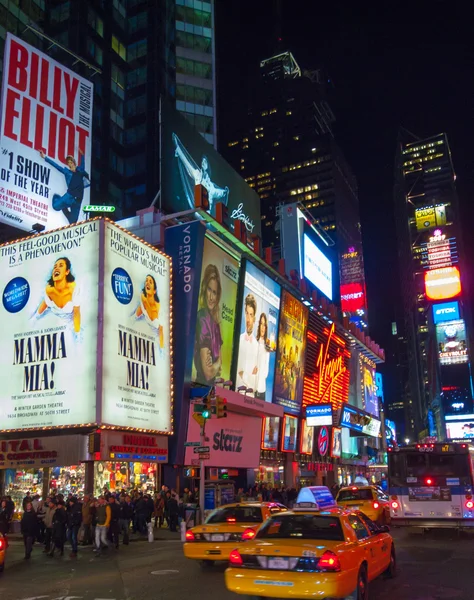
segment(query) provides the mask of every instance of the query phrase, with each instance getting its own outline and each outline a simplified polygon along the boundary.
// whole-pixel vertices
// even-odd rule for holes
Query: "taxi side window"
[[[362,521],[357,515],[351,514],[349,517],[349,522],[355,533],[358,540],[361,540],[369,537],[369,532],[367,528]]]
[[[370,532],[371,535],[376,535],[381,532],[380,531],[379,526],[363,513],[362,512],[362,517],[365,524],[368,528]]]

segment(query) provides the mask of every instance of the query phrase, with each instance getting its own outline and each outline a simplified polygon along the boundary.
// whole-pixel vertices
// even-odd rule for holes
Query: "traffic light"
[[[216,399],[216,414],[217,418],[226,418],[227,416],[227,401],[226,399],[219,396],[217,396]]]
[[[204,419],[210,419],[211,417],[211,410],[212,412],[211,405],[211,396],[209,392],[202,400],[202,403],[204,407],[201,414]]]

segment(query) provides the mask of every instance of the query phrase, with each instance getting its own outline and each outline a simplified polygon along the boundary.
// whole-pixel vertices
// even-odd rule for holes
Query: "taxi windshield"
[[[335,541],[343,541],[344,537],[340,521],[337,517],[307,514],[294,514],[284,516],[274,517],[266,521],[257,534],[258,538],[270,539],[275,538],[328,540]]]
[[[344,501],[355,501],[359,500],[364,501],[369,500],[370,502],[373,498],[372,489],[348,489],[346,490],[341,490],[337,497],[337,502]]]
[[[259,523],[263,521],[261,507],[244,507],[230,507],[219,509],[210,515],[206,522],[207,523],[226,523],[224,522],[233,523]]]

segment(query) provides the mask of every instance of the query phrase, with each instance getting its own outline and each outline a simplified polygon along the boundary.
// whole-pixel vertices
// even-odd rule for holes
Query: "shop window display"
[[[43,477],[43,469],[16,470],[7,468],[5,476],[5,495],[10,495],[15,505],[15,517],[20,519],[23,511],[23,500],[29,490],[32,497],[36,494],[42,495]]]
[[[119,492],[124,491],[128,492],[137,489],[146,493],[153,493],[156,487],[157,465],[154,463],[145,463],[137,462],[131,463],[120,461],[101,461],[94,464],[94,494],[99,495],[105,492]]]
[[[85,482],[85,469],[84,465],[76,465],[78,466],[62,467],[54,467],[51,469],[50,490],[51,493],[62,494],[66,496],[71,493],[76,496],[83,495]]]

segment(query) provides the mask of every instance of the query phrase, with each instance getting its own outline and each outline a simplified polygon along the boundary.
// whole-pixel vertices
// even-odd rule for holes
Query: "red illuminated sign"
[[[336,333],[334,324],[328,324],[320,317],[310,312],[308,324],[304,385],[303,396],[303,406],[326,403],[331,403],[335,411],[348,401],[350,376],[349,363],[351,355],[346,340]]]
[[[344,312],[354,313],[365,308],[365,293],[364,284],[360,283],[350,283],[348,284],[344,284],[340,286],[341,302],[341,307]]]
[[[442,300],[455,297],[461,293],[460,271],[457,267],[452,266],[443,268],[431,270],[425,273],[425,292],[427,297],[432,300]]]

